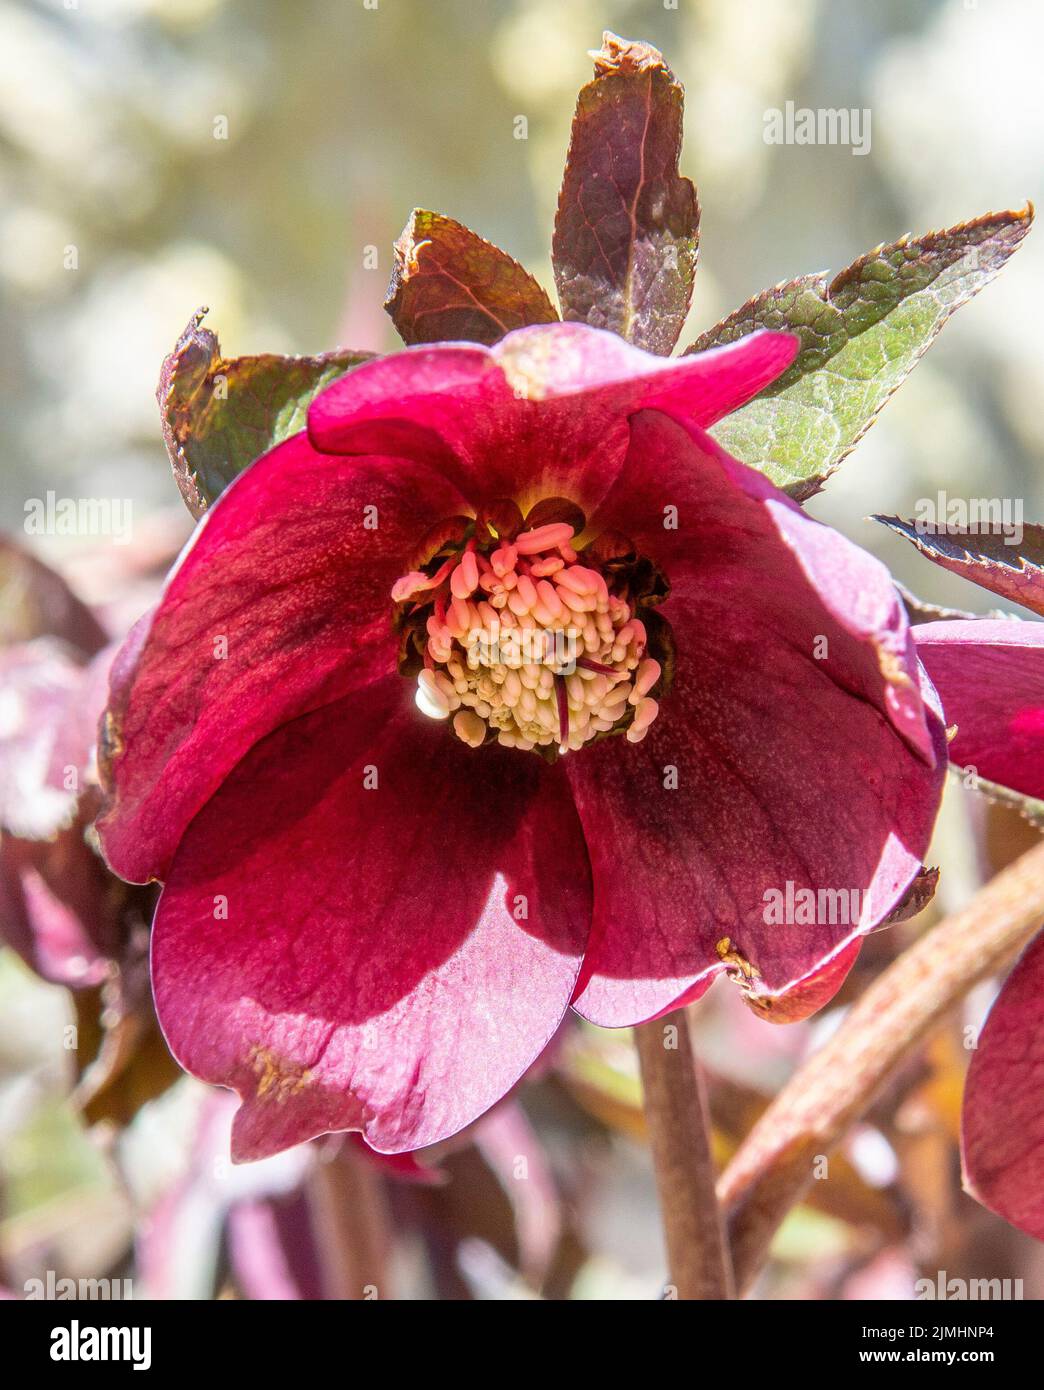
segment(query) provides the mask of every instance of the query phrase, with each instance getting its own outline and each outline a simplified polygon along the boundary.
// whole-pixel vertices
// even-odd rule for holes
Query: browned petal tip
[[[419,210],[415,208],[410,214],[398,238],[393,241],[393,253],[396,266],[400,268],[404,267],[413,252],[415,237],[415,229]]]
[[[97,775],[101,787],[106,796],[111,796],[114,789],[113,765],[123,751],[122,731],[119,716],[110,705],[103,713],[99,722],[96,756]]]
[[[617,73],[624,75],[633,75],[649,70],[660,69],[670,73],[662,54],[653,46],[642,41],[626,40],[608,30],[603,32],[601,50],[590,50],[590,56],[594,59],[595,77],[602,77]]]
[[[921,912],[932,900],[936,892],[940,875],[939,867],[923,866],[910,884],[902,898],[889,914],[880,923],[881,928],[887,927],[909,920]]]

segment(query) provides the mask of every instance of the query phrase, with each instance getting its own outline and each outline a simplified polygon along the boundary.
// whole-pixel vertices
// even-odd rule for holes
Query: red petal
[[[947,722],[958,727],[948,751],[953,763],[974,769],[978,776],[1033,797],[1044,798],[1044,624],[1027,621],[983,619],[922,624],[914,630],[918,653],[939,693]]]
[[[475,752],[401,704],[405,693],[398,677],[294,721],[256,746],[194,821],[181,844],[159,907],[153,934],[153,974],[158,1013],[172,1050],[186,1068],[205,1079],[237,1088],[244,1100],[234,1128],[235,1158],[261,1157],[327,1130],[360,1129],[374,1148],[391,1152],[426,1146],[454,1133],[505,1094],[555,1032],[570,998],[589,923],[589,872],[579,824],[561,771],[495,746]],[[221,898],[228,900],[228,920],[214,921]],[[366,789],[366,769],[376,769],[379,786]],[[516,919],[522,896],[529,916]]]
[[[803,1021],[825,1007],[840,989],[854,964],[862,945],[862,933],[842,946],[832,955],[817,963],[809,973],[776,990],[766,987],[761,980],[754,981],[745,991],[746,1002],[762,1017],[773,1023],[791,1023]]]
[[[106,776],[110,802],[98,826],[105,855],[116,872],[134,882],[162,876],[188,823],[252,744],[286,721],[377,680],[395,668],[396,638],[391,626],[391,586],[432,521],[460,511],[462,499],[445,481],[422,466],[405,460],[329,458],[315,453],[301,433],[262,457],[234,482],[207,514],[171,579],[153,619],[131,635],[113,671]]]
[[[883,567],[839,536],[803,515],[773,489],[707,441],[690,440],[671,422],[651,413],[636,418],[628,470],[595,521],[625,529],[652,558],[663,561],[673,589],[661,611],[673,626],[677,660],[674,683],[647,738],[635,747],[613,738],[567,761],[591,855],[595,887],[593,934],[575,1007],[594,1022],[622,1026],[656,1015],[725,967],[740,970],[736,953],[760,972],[752,988],[789,1017],[800,1017],[830,998],[851,962],[850,944],[889,914],[921,867],[939,800],[945,763],[942,721],[911,685],[902,711],[887,698],[893,681],[908,680],[906,620]],[[845,895],[813,899],[816,921],[804,922],[802,891]],[[664,505],[678,507],[678,531],[663,530]],[[789,923],[770,920],[777,893]],[[814,659],[817,637],[829,640],[826,659]]]
[[[827,638],[826,654],[813,663],[840,687],[875,704],[929,764],[936,757],[919,687],[918,664],[907,615],[886,567],[839,533],[811,518],[764,477],[730,456],[706,433],[677,416],[656,411],[637,415],[631,421],[631,449],[615,486],[590,521],[591,530],[618,529],[663,567],[675,588],[684,570],[692,570],[705,622],[726,621],[732,609],[749,608],[770,628],[810,657],[817,639]]]
[[[666,360],[633,347],[612,334],[574,323],[532,326],[511,332],[492,348],[450,344],[412,349],[357,368],[315,399],[309,411],[309,430],[316,447],[336,453],[403,452],[435,464],[476,504],[495,497],[512,497],[525,507],[545,496],[564,495],[590,509],[604,494],[625,456],[628,414],[647,405],[666,404],[701,426],[709,426],[745,402],[786,369],[795,354],[797,339],[787,334],[755,333],[732,345],[682,359]]]
[[[1044,1018],[1040,1003],[1044,987],[1044,933],[1030,944],[1005,984],[983,1028],[969,1068],[964,1098],[962,1147],[966,1189],[985,1206],[1040,1240],[1044,1240],[1044,1091],[1040,1085],[1044,1069]]]

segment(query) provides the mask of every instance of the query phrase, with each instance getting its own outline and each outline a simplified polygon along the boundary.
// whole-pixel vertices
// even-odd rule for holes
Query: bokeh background
[[[160,362],[196,306],[207,304],[226,353],[394,347],[382,306],[394,239],[415,204],[452,214],[523,261],[550,290],[549,236],[574,101],[604,27],[660,46],[687,87],[685,171],[698,182],[703,210],[700,268],[685,342],[763,286],[801,273],[840,268],[877,243],[1038,198],[1044,166],[1044,8],[1034,0],[649,0],[147,0],[6,0],[0,11],[0,526],[21,538],[27,500],[47,493],[131,499],[134,543],[119,557],[96,538],[33,537],[31,544],[116,625],[142,611],[158,556],[173,554],[190,527],[169,475],[153,396]],[[72,1061],[61,1039],[72,1010],[68,991],[41,983],[8,950],[0,956],[0,1267],[11,1289],[42,1271],[134,1274],[137,1291],[199,1297],[250,1290],[248,1236],[292,1211],[309,1158],[233,1173],[221,1155],[228,1110],[185,1081],[145,1107],[127,1129],[89,1123],[70,1095]],[[520,1194],[504,1134],[448,1156],[454,1179],[437,1193],[376,1175],[393,1220],[400,1291],[482,1297],[526,1296],[539,1287],[576,1296],[648,1296],[663,1274],[655,1207],[627,1038],[575,1028],[521,1103],[543,1177]],[[812,509],[881,555],[919,596],[985,612],[992,604],[866,519],[871,512],[910,514],[925,495],[1022,498],[1027,519],[1044,519],[1044,240],[1034,232],[996,283],[961,311]],[[960,1025],[980,1020],[991,996],[985,987],[850,1147],[851,1192],[801,1209],[786,1226],[760,1290],[765,1296],[910,1297],[917,1272],[959,1267],[1024,1277],[1027,1298],[1044,1293],[1041,1251],[960,1195],[954,1138],[963,1064]],[[762,1101],[839,1018],[845,1000],[813,1024],[777,1031],[749,1020],[722,981],[695,1018],[712,1076],[723,1155]],[[944,807],[936,856],[944,871],[936,908],[868,948],[849,994],[940,910],[956,907],[1033,832],[955,788]],[[871,150],[766,145],[764,112],[784,105],[870,109]]]

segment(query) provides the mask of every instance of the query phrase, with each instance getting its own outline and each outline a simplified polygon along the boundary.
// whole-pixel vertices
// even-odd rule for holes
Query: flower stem
[[[380,1175],[372,1164],[345,1139],[333,1153],[322,1152],[313,1170],[309,1190],[325,1295],[330,1300],[364,1300],[390,1297],[387,1267],[389,1244],[385,1198]]]
[[[837,1144],[864,1113],[893,1074],[973,985],[1003,967],[1040,927],[1044,914],[1044,846],[1041,842],[979,890],[963,910],[952,915],[914,943],[875,980],[824,1047],[799,1069],[754,1127],[722,1176],[718,1194],[728,1209],[737,1287],[743,1292],[764,1262],[772,1238],[787,1213],[810,1185],[815,1161]]]
[[[677,1298],[689,1301],[732,1298],[732,1273],[717,1196],[704,1083],[701,1070],[692,1050],[686,1014],[681,1008],[664,1017],[641,1024],[634,1031],[644,1093],[644,1105],[663,1222],[672,1290]]]

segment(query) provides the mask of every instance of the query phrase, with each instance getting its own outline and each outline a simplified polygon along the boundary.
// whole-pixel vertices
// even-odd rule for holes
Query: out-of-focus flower
[[[963,1155],[967,1188],[987,1207],[1044,1240],[1044,1016],[1039,1005],[1044,985],[1044,936],[1036,937],[1006,981],[981,1033],[968,1073],[963,1108]],[[947,720],[956,726],[949,753],[954,763],[983,781],[1033,799],[1033,813],[1038,816],[1044,796],[1044,623],[1004,618],[929,622],[915,628],[918,652],[942,698]],[[1027,524],[1018,545],[1006,545],[1002,537],[947,531],[919,534],[909,525],[893,519],[888,524],[912,540],[927,558],[1005,598],[1044,616],[1044,527]]]
[[[104,630],[56,574],[6,540],[0,548],[0,580],[4,602],[3,645],[0,649],[0,935],[41,977],[75,990],[80,1081],[76,1097],[90,1119],[128,1120],[140,1104],[178,1076],[158,1033],[148,987],[148,930],[156,895],[154,888],[129,885],[110,873],[94,846],[92,825],[100,804],[95,762],[96,728],[106,701],[109,665],[119,644],[104,645]]]
[[[1044,1093],[1040,1084],[1044,1065],[1044,1038],[1040,1002],[1044,984],[1044,937],[1041,933],[1031,943],[1005,983],[979,1037],[967,1077],[963,1111],[962,1150],[966,1187],[978,1200],[1016,1226],[1044,1241]]]

